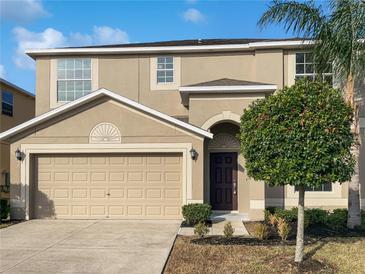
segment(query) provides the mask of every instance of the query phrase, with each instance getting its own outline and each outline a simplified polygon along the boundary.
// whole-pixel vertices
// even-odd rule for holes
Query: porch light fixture
[[[23,160],[23,155],[24,155],[22,151],[21,152],[19,148],[17,148],[15,152],[15,155],[16,159],[20,161]]]
[[[192,160],[196,160],[198,155],[197,151],[193,148],[188,152],[190,152],[191,158]]]

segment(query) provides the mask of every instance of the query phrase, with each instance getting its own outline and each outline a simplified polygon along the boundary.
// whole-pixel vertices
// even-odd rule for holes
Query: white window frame
[[[169,84],[174,82],[174,60],[173,56],[158,56],[157,59],[157,65],[156,69],[157,71],[156,80],[157,84]],[[161,58],[164,58],[164,62],[163,63],[159,63],[159,59]],[[165,75],[161,77],[161,76],[157,75],[160,73],[158,72],[164,72]],[[166,58],[171,58],[172,62],[167,62]],[[172,72],[171,76],[166,76],[167,72]],[[172,65],[172,68],[168,68],[166,67],[167,65]],[[165,66],[164,68],[159,68],[159,65],[161,65]],[[168,78],[172,78],[172,81],[167,81]],[[159,81],[159,78],[161,78],[165,81]]]
[[[157,56],[150,57],[150,90],[153,91],[178,91],[179,87],[180,87],[181,75],[181,57],[177,56],[168,55],[164,56],[165,55],[155,55]],[[171,56],[173,59],[173,82],[158,82],[157,80],[158,62],[157,58],[160,57],[168,57],[166,56]]]
[[[50,109],[53,109],[63,105],[69,102],[70,101],[58,101],[57,83],[58,77],[58,73],[57,69],[58,65],[58,60],[61,59],[67,59],[67,57],[55,57],[50,60],[50,88],[49,105]],[[80,58],[90,58],[91,60],[91,92],[95,91],[95,90],[99,89],[99,59],[94,57],[86,57],[80,56],[82,57],[75,57],[75,59]]]
[[[299,77],[307,77],[313,79],[314,79],[317,74],[315,70],[315,65],[312,59],[312,63],[306,63],[305,56],[305,54],[312,53],[311,51],[298,51],[294,53],[294,82]],[[302,73],[297,73],[297,54],[304,54],[304,58],[303,63],[298,63],[304,65],[304,72]],[[322,75],[323,79],[328,76],[331,76],[332,78],[332,86],[334,82],[333,72],[330,73],[322,73]],[[306,73],[305,69],[306,67],[306,65],[312,65],[313,67],[313,72],[311,73]]]
[[[90,90],[85,93],[84,82],[83,83],[82,96],[84,96],[92,91],[92,85],[91,87],[92,79],[92,65],[91,58],[75,58],[69,57],[71,58],[65,57],[67,58],[61,58],[58,60],[57,67],[57,101],[60,102],[68,102],[73,100],[67,100],[68,94],[70,91],[67,90],[67,83],[70,81],[90,81]],[[74,77],[72,78],[67,78],[67,72],[69,71],[73,71],[75,75],[75,70],[80,70],[83,77],[79,78]],[[62,100],[59,99],[59,95],[62,91],[59,91],[58,87],[60,82],[64,82],[66,87],[65,91],[63,91],[65,98]],[[74,64],[72,69],[68,69],[66,64],[64,68],[59,68],[59,64],[60,60],[64,61],[66,63],[70,61],[72,60]],[[90,64],[90,68],[85,70],[84,65],[84,60],[89,60]],[[75,65],[77,60],[81,61],[81,69],[76,69]],[[73,92],[74,101],[80,97],[76,98],[76,93],[75,86],[72,92],[71,90],[71,94]],[[90,77],[84,77],[84,71],[90,71],[89,76]],[[64,72],[64,78],[59,78],[59,72],[63,72],[62,71]]]
[[[2,90],[4,91],[0,91],[2,92],[1,103],[1,114],[6,116],[13,117],[14,115],[14,94],[10,91],[6,90]],[[9,106],[11,106],[11,113],[10,115],[6,113],[3,113],[3,104],[5,104]],[[11,103],[7,102],[4,101],[4,96],[2,96],[6,93],[10,94],[12,98],[12,102]]]

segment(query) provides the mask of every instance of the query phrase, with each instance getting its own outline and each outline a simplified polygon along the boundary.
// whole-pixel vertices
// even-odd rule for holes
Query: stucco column
[[[256,181],[254,181],[250,183],[249,199],[250,200],[249,205],[249,216],[250,220],[262,220],[264,219],[265,199],[265,186],[264,182]]]

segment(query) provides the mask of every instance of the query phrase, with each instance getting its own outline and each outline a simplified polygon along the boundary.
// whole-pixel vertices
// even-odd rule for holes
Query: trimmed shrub
[[[276,208],[274,213],[276,216],[276,217],[285,219],[288,222],[295,222],[297,221],[298,209],[295,207],[292,208],[288,210],[277,208]]]
[[[262,223],[259,223],[254,226],[253,235],[260,240],[267,239],[269,236],[269,228],[266,224]]]
[[[194,228],[195,228],[194,230],[194,234],[200,236],[202,238],[209,233],[209,229],[207,225],[206,224],[201,222],[201,223],[196,224]]]
[[[330,213],[327,217],[326,224],[329,228],[334,229],[339,229],[344,228],[347,226],[348,210],[346,209],[334,209],[332,213]]]
[[[3,219],[7,219],[9,215],[10,211],[10,205],[8,200],[2,199],[0,201],[0,218]]]
[[[278,233],[282,240],[286,241],[291,231],[291,227],[288,222],[284,219],[282,218],[278,218],[277,221],[277,229]]]
[[[313,225],[317,225],[321,226],[325,225],[329,214],[330,213],[326,210],[321,209],[317,208],[312,208],[314,209],[306,209],[305,212],[306,216],[308,219],[308,224],[309,226]]]
[[[211,206],[208,204],[202,204],[194,203],[196,204],[192,204],[184,205],[182,208],[182,213],[185,220],[188,225],[195,225],[199,223],[206,223],[208,220],[211,214]]]
[[[232,222],[228,222],[224,225],[224,229],[223,232],[226,238],[229,238],[233,236],[235,230],[234,229],[231,223]]]

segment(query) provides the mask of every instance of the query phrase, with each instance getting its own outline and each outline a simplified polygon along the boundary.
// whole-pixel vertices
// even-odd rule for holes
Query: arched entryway
[[[214,138],[208,141],[206,145],[206,156],[208,160],[206,162],[205,173],[206,177],[205,184],[205,198],[212,206],[212,210],[223,211],[227,211],[231,212],[238,211],[240,207],[239,194],[241,186],[239,184],[242,179],[242,175],[240,171],[243,171],[242,162],[242,158],[240,155],[240,145],[237,136],[239,133],[239,125],[234,121],[222,121],[211,126],[209,130],[214,134]]]

